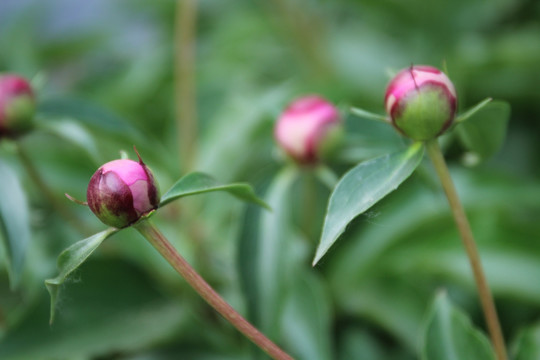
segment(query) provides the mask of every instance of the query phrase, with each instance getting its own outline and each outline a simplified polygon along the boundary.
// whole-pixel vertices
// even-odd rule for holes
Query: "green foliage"
[[[104,241],[119,230],[114,228],[110,228],[74,244],[62,252],[58,258],[58,263],[59,275],[56,277],[51,279],[45,280],[45,284],[49,293],[51,298],[50,323],[52,324],[54,320],[57,301],[60,288],[68,278],[78,267],[84,263],[87,259],[99,246]]]
[[[178,301],[172,301],[154,288],[152,280],[141,269],[118,258],[109,260],[90,261],[83,265],[79,275],[84,281],[69,286],[62,294],[63,307],[55,323],[50,327],[48,321],[49,311],[46,298],[41,296],[25,315],[4,338],[0,347],[0,358],[7,360],[35,359],[36,360],[85,358],[91,356],[101,356],[110,352],[131,351],[144,348],[157,342],[167,340],[174,332],[189,330],[184,327],[187,316]]]
[[[401,183],[407,179],[419,164],[423,156],[423,144],[415,143],[409,148],[403,151],[361,163],[345,174],[337,185],[330,198],[322,235],[313,264],[317,263],[344,231],[349,222],[367,210],[390,192],[396,189]]]
[[[461,311],[452,305],[446,293],[442,292],[437,295],[432,310],[428,318],[423,339],[424,343],[422,358],[426,360],[458,360],[463,359],[494,360],[495,356],[488,339],[478,330],[474,328],[467,316]]]
[[[457,129],[458,134],[466,149],[483,159],[487,159],[496,153],[502,146],[506,137],[508,122],[510,118],[510,106],[507,102],[501,101],[494,101],[487,104],[472,115],[471,118],[459,125]]]
[[[186,175],[175,183],[161,198],[160,206],[163,206],[177,199],[187,196],[218,191],[224,191],[229,193],[238,198],[248,202],[251,202],[270,209],[270,208],[265,202],[258,198],[249,184],[243,183],[239,183],[223,185],[207,174],[197,172]]]
[[[290,202],[293,183],[298,174],[295,168],[289,167],[278,174],[268,190],[266,198],[273,211],[263,213],[260,218],[259,233],[256,239],[258,248],[253,269],[244,269],[254,273],[256,280],[255,296],[256,308],[255,319],[259,319],[261,329],[271,337],[279,335],[285,305],[285,301],[291,289],[295,269],[291,265],[291,255],[293,230],[291,226],[292,215]]]
[[[461,122],[441,142],[471,223],[498,307],[504,334],[516,360],[537,359],[540,288],[535,285],[540,274],[539,227],[540,207],[540,128],[538,7],[534,1],[350,1],[246,1],[198,2],[194,69],[197,121],[191,167],[181,161],[177,128],[184,99],[176,54],[182,58],[175,18],[177,1],[0,1],[0,72],[16,72],[31,79],[37,94],[36,130],[20,139],[56,204],[42,192],[20,161],[14,143],[0,139],[0,359],[252,359],[258,355],[238,333],[207,309],[153,249],[130,230],[119,232],[66,278],[57,301],[55,324],[48,326],[50,311],[42,281],[57,277],[56,259],[63,249],[104,229],[88,209],[68,202],[64,192],[84,200],[89,179],[98,167],[136,145],[164,190],[173,187],[180,175],[201,170],[228,185],[198,175],[163,197],[167,204],[152,219],[189,262],[242,314],[255,324],[272,323],[273,340],[299,359],[413,360],[421,357],[426,312],[436,291],[443,286],[462,311],[447,303],[451,315],[463,311],[478,325],[483,324],[469,266],[445,200],[429,168],[421,164],[410,178],[360,215],[354,212],[340,227],[343,232],[315,268],[310,267],[321,234],[332,183],[356,165],[390,154],[402,154],[408,143],[385,120],[384,113],[383,94],[391,75],[412,63],[444,67],[457,89],[459,109],[469,109],[488,96],[495,99]],[[345,139],[343,146],[322,168],[289,169],[273,142],[273,124],[282,109],[296,96],[319,93],[343,109],[360,106],[373,113],[355,111],[344,117]],[[261,204],[255,194],[263,194],[272,211],[231,199],[231,194]],[[169,203],[177,197],[209,190],[226,190]],[[77,221],[71,223],[64,218],[66,211]],[[476,167],[463,170],[472,158]],[[255,192],[238,181],[252,184]]]
[[[540,328],[539,324],[534,326],[528,327],[522,330],[518,336],[515,342],[514,351],[515,349],[513,358],[517,360],[532,360],[540,358]]]
[[[23,270],[26,250],[30,242],[31,236],[29,213],[26,196],[19,181],[17,174],[4,162],[0,160],[0,238],[3,250],[6,266],[10,279],[10,283],[13,289],[18,286]]]

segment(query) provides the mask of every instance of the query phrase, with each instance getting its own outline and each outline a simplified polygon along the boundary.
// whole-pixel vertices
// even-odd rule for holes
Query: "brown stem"
[[[490,335],[495,351],[498,360],[507,360],[507,355],[506,348],[494,301],[485,276],[476,244],[474,240],[471,228],[462,205],[460,201],[439,145],[436,138],[426,142],[427,151],[432,161],[444,189],[465,248],[473,271],[474,277]]]
[[[193,288],[202,298],[243,334],[275,360],[292,360],[292,358],[246,320],[227,303],[189,264],[176,250],[159,230],[148,220],[143,220],[134,226],[152,245],[173,267]]]
[[[294,40],[295,49],[299,50],[301,55],[305,60],[304,64],[311,67],[311,74],[321,79],[326,79],[331,73],[331,68],[328,60],[321,48],[322,44],[321,39],[324,38],[322,22],[314,15],[312,10],[294,1],[286,0],[277,0],[269,3],[270,6],[276,7],[279,12],[279,20],[283,22],[288,29],[287,35]]]
[[[29,176],[49,203],[61,217],[84,235],[88,235],[92,232],[87,225],[78,218],[61,203],[42,178],[28,155],[20,143],[17,143],[16,146],[18,154],[22,164],[27,172]]]
[[[197,0],[178,0],[176,10],[175,39],[176,37],[175,74],[175,95],[177,127],[177,138],[179,149],[179,158],[185,172],[189,171],[193,164],[195,156],[197,133],[197,115],[196,102],[195,55],[196,51],[195,47],[196,33],[197,9]]]

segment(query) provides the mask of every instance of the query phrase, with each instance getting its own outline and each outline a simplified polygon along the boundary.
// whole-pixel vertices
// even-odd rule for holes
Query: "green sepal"
[[[414,92],[409,98],[405,99],[406,105],[401,114],[397,115],[394,120],[394,126],[407,136],[418,141],[430,140],[440,135],[452,114],[447,94],[441,89],[433,89],[427,88],[419,92]]]

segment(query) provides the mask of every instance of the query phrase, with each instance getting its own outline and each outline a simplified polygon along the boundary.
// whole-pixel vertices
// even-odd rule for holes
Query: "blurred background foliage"
[[[65,192],[83,200],[90,175],[103,163],[136,146],[164,191],[186,172],[200,169],[223,181],[249,181],[273,207],[272,213],[241,204],[227,195],[209,194],[165,207],[155,221],[180,251],[232,305],[298,359],[412,359],[420,357],[425,317],[437,290],[445,287],[452,301],[465,310],[480,329],[484,326],[469,268],[445,200],[427,163],[397,191],[357,220],[316,268],[309,267],[320,233],[330,189],[319,183],[311,170],[294,168],[274,146],[272,126],[280,111],[297,95],[320,93],[343,109],[347,131],[344,147],[328,164],[340,175],[358,161],[399,149],[403,143],[390,127],[347,115],[349,105],[383,113],[383,94],[390,75],[412,63],[446,67],[458,90],[460,110],[466,109],[488,96],[511,102],[512,115],[504,147],[494,156],[479,163],[451,134],[444,141],[460,193],[468,211],[499,310],[506,337],[518,359],[536,359],[532,349],[540,347],[540,244],[540,156],[540,90],[540,2],[533,0],[404,1],[388,0],[245,0],[197,1],[195,71],[198,132],[192,134],[192,154],[179,154],[176,105],[181,100],[175,88],[175,18],[179,1],[137,1],[1,0],[0,5],[0,71],[17,73],[31,78],[38,94],[38,129],[20,142],[54,197],[56,205],[34,183],[17,156],[16,146],[7,140],[0,143],[0,160],[19,177],[30,208],[26,221],[32,227],[21,284],[11,291],[5,265],[0,269],[0,358],[5,360],[52,359],[256,359],[262,355],[201,301],[138,234],[130,229],[107,241],[66,286],[54,326],[48,326],[48,296],[42,280],[56,274],[56,257],[66,246],[104,228],[89,211],[62,198]],[[58,205],[74,218],[70,223],[58,213]]]

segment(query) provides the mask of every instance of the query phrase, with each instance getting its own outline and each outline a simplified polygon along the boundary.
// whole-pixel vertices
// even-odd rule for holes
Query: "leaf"
[[[58,314],[53,326],[48,325],[49,309],[45,293],[40,293],[29,312],[15,323],[10,325],[0,341],[0,359],[6,360],[96,359],[107,358],[112,353],[132,353],[147,349],[157,344],[165,343],[172,338],[181,338],[194,333],[194,322],[189,314],[188,305],[176,297],[167,297],[156,285],[154,278],[131,261],[116,257],[109,259],[98,259],[94,257],[79,268],[80,274],[84,281],[75,283],[63,290],[62,311]]]
[[[249,184],[245,183],[235,183],[224,185],[219,183],[213,178],[205,173],[195,172],[186,175],[179,180],[162,196],[161,200],[160,207],[182,197],[205,193],[219,191],[225,191],[242,200],[257,204],[268,209],[271,209],[264,201],[258,198]]]
[[[66,280],[70,274],[86,261],[86,260],[99,246],[104,240],[118,231],[118,229],[112,228],[108,229],[76,243],[64,250],[58,257],[57,264],[60,271],[59,275],[54,278],[45,280],[45,284],[49,293],[51,298],[50,317],[50,323],[52,324],[54,320],[56,304],[58,299],[58,295],[60,287]]]
[[[322,360],[332,358],[332,346],[331,342],[332,336],[330,316],[331,310],[329,298],[321,281],[313,272],[303,269],[295,269],[297,275],[285,307],[283,318],[283,326],[284,342],[289,346],[285,346],[299,359]]]
[[[465,359],[486,360],[491,360],[495,359],[494,352],[487,338],[479,330],[475,329],[466,315],[450,303],[446,292],[440,292],[435,299],[434,305],[428,320],[424,334],[424,345],[422,359],[427,360],[461,360]]]
[[[335,242],[352,220],[372,206],[389,193],[397,188],[404,180],[408,178],[419,164],[423,156],[423,144],[415,143],[410,147],[403,151],[380,157],[359,164],[344,175],[337,185],[330,197],[322,235],[313,263],[314,266]]]
[[[49,121],[41,123],[39,125],[41,129],[57,137],[67,141],[79,147],[87,153],[90,159],[97,163],[98,155],[96,143],[87,130],[78,123],[72,120],[64,120],[60,121]]]
[[[457,129],[459,138],[467,150],[485,159],[491,156],[497,152],[504,142],[506,135],[507,127],[510,116],[510,106],[507,102],[499,101],[494,101],[487,104],[479,110],[468,120],[459,125]]]
[[[13,289],[18,286],[23,268],[26,250],[31,238],[29,211],[26,197],[23,189],[16,174],[7,164],[0,160],[0,238],[4,252],[10,281],[10,285]]]
[[[287,293],[292,277],[289,273],[291,269],[291,247],[293,242],[291,224],[292,212],[291,191],[293,183],[298,177],[298,170],[294,167],[287,167],[276,176],[270,186],[265,197],[272,208],[273,212],[262,212],[260,219],[257,239],[256,260],[253,271],[256,279],[255,286],[256,305],[255,314],[262,330],[267,336],[274,337],[278,336]]]
[[[395,195],[383,200],[380,213],[351,227],[344,236],[343,243],[335,249],[330,261],[325,264],[325,273],[333,289],[332,293],[338,308],[344,309],[351,318],[372,322],[381,327],[406,347],[413,349],[418,346],[417,331],[414,325],[420,323],[425,314],[424,310],[437,285],[443,283],[460,292],[476,305],[477,299],[471,270],[446,199],[436,191],[426,191],[426,183],[419,176],[405,184]],[[482,260],[490,286],[496,297],[511,298],[535,307],[540,303],[540,287],[530,286],[540,275],[540,260],[535,234],[540,234],[540,224],[537,220],[540,215],[540,184],[536,181],[525,182],[519,179],[497,176],[496,172],[484,168],[472,170],[459,167],[453,170],[452,174],[461,195],[482,255]],[[512,246],[508,247],[508,239],[512,239]]]
[[[540,359],[540,324],[534,325],[536,326],[529,327],[521,331],[518,336],[514,345],[514,350],[515,356],[513,356],[513,360],[536,360]]]
[[[129,122],[111,112],[92,103],[81,99],[73,98],[52,98],[41,101],[38,108],[38,114],[43,116],[75,119],[83,123],[100,129],[107,133],[124,136],[139,136]]]

